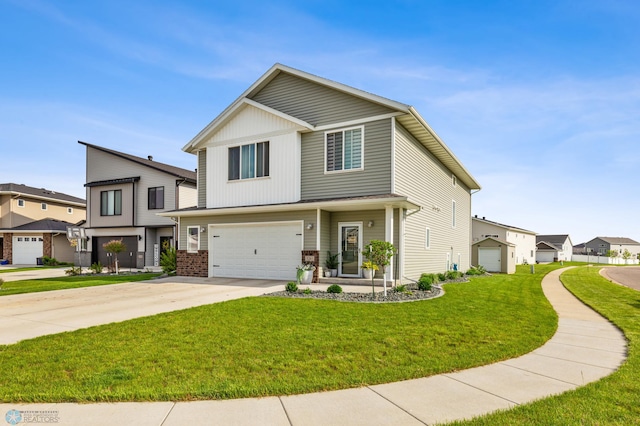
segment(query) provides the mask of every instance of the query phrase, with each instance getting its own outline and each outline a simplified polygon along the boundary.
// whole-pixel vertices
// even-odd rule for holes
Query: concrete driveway
[[[285,282],[266,280],[173,277],[148,281],[15,295],[0,297],[0,344],[12,344],[21,340],[115,322],[229,300],[258,295],[283,289]]]
[[[35,270],[12,272],[5,272],[0,274],[0,278],[7,282],[23,280],[39,279],[43,278],[47,278],[62,277],[66,276],[65,270],[70,268],[44,268]],[[12,267],[0,267],[0,270],[7,270],[18,269]]]

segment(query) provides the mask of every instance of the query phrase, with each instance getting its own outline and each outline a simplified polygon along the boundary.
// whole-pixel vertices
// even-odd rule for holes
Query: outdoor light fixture
[[[314,224],[313,223],[309,223],[306,225],[306,229],[308,230],[312,230],[314,226]]]
[[[138,239],[140,242],[143,238],[141,235],[138,235]]]
[[[370,228],[374,226],[374,221],[372,220],[370,220],[367,225]]]
[[[203,233],[205,232],[205,227],[201,227],[200,232]]]

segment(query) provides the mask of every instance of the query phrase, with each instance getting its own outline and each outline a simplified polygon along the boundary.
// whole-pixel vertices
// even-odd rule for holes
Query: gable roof
[[[29,232],[56,233],[60,232],[62,233],[66,233],[67,227],[70,226],[74,226],[74,224],[65,221],[49,218],[39,220],[27,223],[16,227],[4,229],[4,231],[11,231],[12,233]]]
[[[536,235],[536,243],[544,242],[548,243],[560,249],[561,249],[563,244],[565,243],[568,238],[571,243],[570,238],[568,234],[560,234],[556,235]]]
[[[640,245],[638,242],[630,238],[622,237],[597,237],[585,244],[587,244],[595,240],[595,239],[599,239],[607,243],[617,245]]]
[[[394,111],[390,116],[395,116],[399,123],[403,126],[412,134],[445,166],[463,183],[472,190],[481,188],[479,184],[457,158],[413,107],[358,89],[299,70],[280,64],[276,63],[241,95],[182,148],[184,152],[195,153],[203,141],[232,118],[238,109],[247,104],[263,109],[302,126],[309,131],[315,131],[322,130],[325,126],[318,126],[293,117],[249,99],[261,90],[281,73],[287,73],[295,76],[386,107]]]
[[[195,171],[189,170],[152,160],[152,156],[147,159],[124,153],[85,142],[81,141],[77,142],[86,146],[118,157],[159,171],[188,181],[195,184],[197,175]]]
[[[476,215],[472,217],[472,221],[475,220],[473,221],[483,222],[492,225],[504,228],[510,230],[517,231],[530,234],[537,234],[533,231],[527,230],[525,229],[512,226],[488,220],[484,217],[480,218]]]
[[[507,241],[494,237],[486,237],[482,239],[473,243],[472,246],[479,244],[485,241],[490,240],[503,244],[507,246],[515,247],[516,245]]]
[[[19,196],[23,195],[43,200],[50,200],[78,206],[85,207],[86,203],[84,199],[62,193],[57,192],[43,188],[37,188],[28,186],[21,184],[9,183],[0,184],[0,194],[9,194],[13,196]]]
[[[552,250],[556,251],[561,250],[561,244],[560,246],[546,241],[540,241],[536,243],[536,246],[538,250]]]

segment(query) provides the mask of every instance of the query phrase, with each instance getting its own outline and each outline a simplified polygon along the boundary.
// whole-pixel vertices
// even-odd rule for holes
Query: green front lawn
[[[611,283],[598,274],[600,267],[581,267],[566,272],[560,277],[568,289],[587,304],[606,317],[623,331],[628,340],[628,358],[618,371],[601,380],[561,395],[522,406],[508,411],[482,417],[473,421],[458,423],[468,425],[512,425],[516,424],[541,425],[640,425],[640,352],[638,346],[640,342],[640,292]]]
[[[6,402],[186,400],[249,397],[300,393],[354,387],[426,376],[468,368],[518,356],[539,347],[554,334],[557,324],[556,314],[542,293],[540,282],[545,273],[560,265],[536,265],[536,274],[529,274],[529,267],[518,267],[518,274],[471,278],[471,282],[445,285],[446,296],[433,300],[394,304],[367,304],[338,302],[325,300],[254,297],[210,305],[24,341],[14,345],[0,346],[0,399]]]
[[[23,280],[6,282],[1,285],[0,296],[16,294],[37,292],[87,287],[149,280],[160,275],[159,273],[140,273],[138,274],[104,275],[83,275],[64,277],[48,278],[29,280]]]

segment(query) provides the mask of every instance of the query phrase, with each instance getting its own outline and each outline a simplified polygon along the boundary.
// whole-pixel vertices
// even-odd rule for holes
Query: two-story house
[[[86,216],[85,200],[77,197],[42,188],[35,188],[20,184],[6,183],[0,185],[0,258],[10,264],[20,264],[33,265],[37,264],[37,259],[46,256],[55,258],[63,262],[74,262],[74,251],[66,237],[66,228],[84,221]]]
[[[113,260],[103,248],[103,244],[113,239],[122,240],[128,249],[117,256],[120,267],[142,268],[149,266],[158,266],[160,254],[165,247],[175,245],[175,222],[172,218],[157,216],[161,212],[195,206],[197,203],[196,172],[154,161],[152,157],[143,158],[79,141],[82,145],[86,146],[86,168],[87,220],[85,227],[88,240],[85,249],[91,256],[79,256],[83,265],[100,261],[104,265],[112,264]]]
[[[198,157],[198,208],[162,213],[179,219],[178,275],[294,280],[296,266],[305,261],[323,267],[327,252],[340,253],[338,270],[341,277],[361,277],[362,249],[373,239],[391,242],[399,250],[387,271],[390,279],[416,279],[423,273],[470,267],[471,191],[481,187],[413,107],[276,63],[182,149]]]
[[[541,263],[559,261],[571,261],[573,253],[573,246],[569,234],[562,234],[558,235],[536,235],[536,262]]]
[[[607,237],[599,236],[601,237],[596,237],[585,243],[585,253],[586,253],[604,256],[608,253],[615,250],[620,257],[627,250],[633,259],[637,258],[640,253],[640,243],[628,237]]]
[[[536,233],[528,230],[488,220],[484,217],[479,218],[476,214],[472,219],[472,235],[474,250],[479,250],[477,261],[480,265],[484,266],[488,271],[505,272],[505,265],[513,263],[513,268],[509,267],[509,273],[515,270],[515,265],[522,264],[534,264],[536,260]],[[482,243],[486,238],[496,241],[502,242],[512,247],[508,252],[508,258],[504,257],[507,251],[490,250],[486,243]]]

